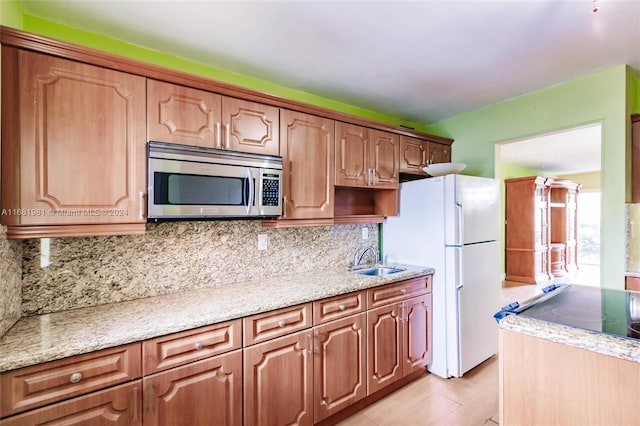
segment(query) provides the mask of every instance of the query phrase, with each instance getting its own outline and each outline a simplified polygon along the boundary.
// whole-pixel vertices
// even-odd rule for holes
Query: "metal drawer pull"
[[[144,202],[145,198],[145,193],[141,191],[139,193],[139,220],[144,220],[145,204]]]
[[[196,342],[194,346],[196,350],[201,350],[203,347],[203,343],[201,342]]]
[[[278,325],[281,329],[282,328],[286,325],[286,322],[283,320],[279,320],[281,321],[278,321]]]
[[[338,306],[338,310],[340,311],[344,311],[345,309],[345,305],[343,304],[339,304]]]
[[[77,372],[70,374],[69,381],[72,383],[77,383],[81,381],[83,377],[81,373]]]
[[[400,290],[401,295],[402,294],[406,294],[407,290],[403,288],[403,289]]]
[[[133,419],[132,417],[133,422],[137,422],[138,420],[138,388],[134,386],[133,391]]]

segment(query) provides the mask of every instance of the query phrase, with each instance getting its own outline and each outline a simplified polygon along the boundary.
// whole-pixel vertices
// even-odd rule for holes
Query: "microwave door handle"
[[[251,169],[247,169],[247,177],[249,194],[246,201],[245,210],[248,215],[250,211],[253,203],[254,193],[254,183],[253,176],[251,172]]]

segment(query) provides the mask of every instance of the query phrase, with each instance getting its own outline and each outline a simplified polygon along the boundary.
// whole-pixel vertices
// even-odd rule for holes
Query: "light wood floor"
[[[462,378],[443,379],[435,375],[428,374],[382,399],[338,424],[340,426],[375,426],[448,425],[486,425],[493,426],[498,424],[498,363],[496,355],[465,374]],[[542,292],[542,288],[552,282],[597,285],[596,280],[599,280],[599,272],[585,267],[578,272],[540,285],[525,285],[521,283],[503,282],[501,297],[502,306],[515,301],[522,302]]]
[[[428,374],[382,399],[338,424],[342,426],[391,426],[432,425],[486,425],[495,426],[498,422],[498,362],[495,356],[465,374],[462,378],[443,379],[433,374]]]

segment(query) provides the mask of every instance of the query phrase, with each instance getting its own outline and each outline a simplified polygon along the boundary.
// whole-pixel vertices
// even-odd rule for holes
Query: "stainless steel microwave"
[[[262,155],[218,149],[150,141],[148,145],[147,153],[148,167],[148,204],[147,217],[152,220],[167,219],[186,219],[268,217],[276,217],[282,214],[281,194],[282,190],[282,158],[278,156]]]

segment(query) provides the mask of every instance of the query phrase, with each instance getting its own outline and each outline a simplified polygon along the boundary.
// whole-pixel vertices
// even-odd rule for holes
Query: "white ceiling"
[[[499,157],[501,162],[537,170],[547,176],[552,176],[601,171],[601,127],[600,123],[580,127],[532,137],[522,140],[505,142],[499,146]]]
[[[596,0],[599,11],[593,14],[594,0],[485,0],[343,1],[314,0],[282,1],[75,0],[19,1],[25,13],[260,79],[419,123],[429,123],[625,63],[640,71],[640,0]],[[567,154],[551,156],[539,149],[513,155],[521,159],[530,158],[525,167],[548,169],[555,167],[548,161],[569,159],[584,172],[596,161],[599,169],[600,137],[588,144],[582,139],[576,147],[566,140]],[[583,166],[578,160],[597,149],[598,156],[586,158]],[[543,152],[544,162],[536,152]]]
[[[285,86],[420,123],[429,123],[624,63],[640,70],[640,0],[596,0],[600,11],[592,13],[593,0],[497,0],[345,1],[309,0],[270,1],[64,0],[46,1],[18,0],[26,13],[246,75],[281,84]]]

